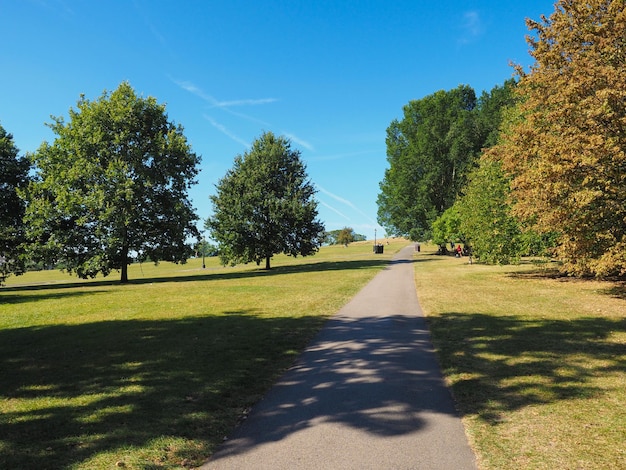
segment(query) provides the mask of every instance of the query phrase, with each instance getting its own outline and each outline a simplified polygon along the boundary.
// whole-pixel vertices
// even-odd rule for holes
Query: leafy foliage
[[[465,184],[468,173],[473,168],[482,148],[495,142],[503,108],[511,103],[515,81],[506,81],[503,87],[495,87],[491,93],[483,93],[478,100],[473,89],[465,85],[450,91],[439,91],[420,100],[411,101],[404,108],[404,117],[401,121],[393,120],[387,131],[387,153],[389,166],[380,185],[381,192],[378,197],[378,220],[391,234],[407,236],[414,240],[426,238],[431,234],[432,224],[444,211],[453,205]]]
[[[193,252],[186,242],[189,237],[197,237],[198,233],[194,223],[197,219],[186,192],[195,181],[199,159],[187,143],[182,128],[169,122],[163,105],[158,104],[155,99],[138,97],[128,83],[124,82],[111,94],[105,92],[97,101],[89,101],[82,95],[75,109],[70,109],[68,123],[61,117],[54,118],[49,126],[57,136],[52,145],[44,142],[31,157],[38,173],[26,192],[29,202],[26,213],[33,257],[52,263],[61,262],[69,272],[74,272],[81,278],[93,277],[100,273],[106,276],[113,270],[121,270],[121,282],[127,282],[127,268],[131,253],[141,260],[184,262]]]
[[[18,195],[18,189],[25,187],[29,180],[28,173],[31,165],[26,158],[17,156],[19,152],[13,141],[13,137],[0,124],[0,286],[9,274],[14,274],[18,275],[23,273],[25,269],[21,246],[24,238],[24,231],[23,218],[25,210],[25,205],[23,201]]]
[[[496,149],[506,171],[513,176],[512,185],[516,213],[541,233],[560,232],[556,254],[563,262],[563,270],[574,275],[594,274],[600,276],[626,273],[626,11],[623,0],[590,0],[586,2],[559,0],[552,15],[539,21],[527,21],[536,36],[529,39],[535,63],[528,74],[522,74],[517,91],[522,100],[513,119],[508,122],[503,141]]]
[[[345,228],[341,230],[337,238],[338,243],[346,246],[354,241],[354,231],[352,228],[346,227]]]
[[[480,261],[490,264],[507,264],[518,261],[522,250],[521,232],[518,222],[511,213],[511,208],[508,200],[509,196],[509,180],[503,172],[500,163],[483,157],[480,165],[469,175],[469,182],[464,195],[455,205],[460,215],[460,229],[471,246],[473,255]]]
[[[368,238],[364,235],[356,233],[351,227],[345,227],[342,229],[329,231],[325,233],[325,243],[329,245],[345,244],[357,241],[364,241]]]
[[[435,220],[432,225],[432,242],[443,248],[449,243],[460,242],[465,242],[465,237],[461,231],[461,215],[459,211],[459,206],[455,203],[453,206],[445,210],[442,215]]]
[[[233,166],[218,183],[216,195],[209,196],[214,206],[214,215],[206,221],[206,226],[211,232],[212,238],[218,243],[220,256],[224,264],[231,264],[266,261],[265,268],[270,270],[270,259],[274,254],[283,253],[293,256],[314,254],[319,248],[324,238],[324,226],[317,218],[317,203],[314,199],[315,189],[307,177],[305,165],[300,158],[300,152],[291,148],[291,142],[283,137],[276,137],[272,132],[267,132],[253,142],[251,150],[236,157]]]
[[[365,241],[368,239],[365,235],[356,233],[351,227],[344,227],[343,229],[326,232],[325,239],[326,244],[330,245],[345,244],[346,239],[348,243],[361,241]]]
[[[203,256],[208,257],[217,256],[219,252],[218,247],[215,245],[210,243],[205,240],[201,240],[196,243],[194,247],[195,251],[195,257],[201,257]]]

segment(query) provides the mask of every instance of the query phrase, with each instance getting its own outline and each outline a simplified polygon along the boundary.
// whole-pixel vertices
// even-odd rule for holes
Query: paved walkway
[[[469,447],[449,390],[445,387],[416,294],[413,272],[413,247],[409,246],[400,251],[388,266],[331,319],[295,364],[255,407],[249,417],[202,468],[206,470],[229,469],[279,470],[320,469],[394,469],[462,470],[476,468],[474,455]]]

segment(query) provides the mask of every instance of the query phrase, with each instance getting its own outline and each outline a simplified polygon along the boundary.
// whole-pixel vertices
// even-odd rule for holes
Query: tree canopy
[[[192,237],[197,238],[196,217],[187,194],[198,172],[199,157],[193,152],[184,135],[182,127],[169,122],[164,105],[157,103],[156,99],[139,97],[128,83],[124,82],[112,93],[104,92],[98,100],[91,101],[81,96],[75,109],[70,109],[68,122],[57,116],[49,126],[57,137],[52,144],[45,142],[30,156],[38,174],[25,193],[28,200],[26,218],[33,257],[51,263],[61,263],[66,269],[82,278],[93,277],[100,273],[106,276],[113,270],[121,270],[121,282],[128,281],[127,268],[133,257],[140,260],[184,262],[194,251],[185,243]]]
[[[354,231],[352,228],[348,227],[344,227],[339,233],[337,237],[337,241],[339,245],[340,244],[347,246],[350,242],[351,244],[355,239],[354,235]]]
[[[445,210],[452,206],[465,184],[468,172],[472,169],[483,147],[493,143],[500,123],[500,110],[510,103],[511,91],[515,82],[510,80],[501,87],[495,87],[491,93],[483,93],[478,100],[472,87],[464,85],[450,91],[440,91],[421,99],[409,102],[403,109],[404,115],[402,121],[394,120],[387,130],[387,155],[389,166],[380,185],[381,192],[378,197],[378,221],[390,233],[409,237],[415,240],[431,235],[432,224]]]
[[[508,264],[518,260],[522,251],[522,240],[520,226],[517,220],[512,216],[509,201],[510,190],[509,185],[509,179],[504,173],[499,162],[483,157],[479,166],[470,173],[467,186],[463,195],[454,206],[458,211],[460,218],[459,228],[466,242],[470,244],[473,255],[480,261],[491,264]]]
[[[445,254],[448,243],[465,242],[465,237],[461,230],[461,215],[459,211],[458,202],[442,213],[442,215],[435,220],[432,225],[432,242],[440,246],[440,252]]]
[[[24,241],[24,229],[23,218],[25,210],[25,205],[23,201],[18,195],[18,190],[25,187],[29,179],[28,175],[30,167],[30,162],[26,158],[18,156],[20,150],[14,145],[13,137],[0,124],[0,286],[9,274],[22,274],[24,270],[24,263],[21,246]]]
[[[211,237],[218,243],[221,262],[234,264],[265,261],[265,268],[269,269],[272,255],[282,253],[293,256],[315,254],[324,240],[324,226],[317,218],[317,202],[314,197],[316,191],[309,180],[298,150],[292,148],[288,139],[266,132],[254,141],[249,151],[235,157],[233,166],[217,184],[215,195],[210,196],[215,214],[206,221],[206,227],[211,231]]]
[[[563,262],[563,269],[570,274],[579,275],[594,274],[600,276],[626,273],[626,11],[623,0],[591,0],[584,2],[572,0],[558,0],[552,15],[539,21],[528,21],[528,26],[535,34],[529,38],[534,64],[528,73],[522,72],[517,91],[521,101],[504,129],[501,144],[492,150],[512,178],[511,185],[515,214],[540,233],[559,232],[556,254]]]
[[[345,227],[342,229],[333,230],[325,233],[325,243],[329,245],[344,244],[353,242],[358,241],[364,241],[367,239],[365,235],[359,234],[355,232],[353,228],[349,227]]]

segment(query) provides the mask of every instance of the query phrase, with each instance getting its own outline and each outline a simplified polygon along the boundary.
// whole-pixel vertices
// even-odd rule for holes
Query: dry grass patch
[[[473,447],[482,469],[556,468],[589,469],[626,468],[626,303],[623,284],[597,281],[582,281],[548,276],[549,272],[530,264],[500,267],[469,265],[466,259],[434,256],[426,250],[416,257],[415,275],[420,302],[427,316],[442,365],[457,400]]]

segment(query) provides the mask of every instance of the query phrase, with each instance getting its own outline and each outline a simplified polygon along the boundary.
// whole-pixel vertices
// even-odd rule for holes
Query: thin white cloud
[[[243,113],[236,112],[229,108],[225,107],[221,107],[217,109],[219,109],[227,112],[232,115],[249,121],[254,122],[268,128],[272,125],[264,121],[256,118],[245,114]]]
[[[211,95],[205,92],[193,83],[188,81],[183,81],[172,79],[174,83],[184,90],[189,92],[197,96],[208,103],[212,107],[224,109],[228,111],[228,107],[247,106],[253,106],[272,103],[278,101],[277,99],[273,98],[247,99],[243,99],[224,101],[218,100]],[[238,114],[233,112],[233,114],[239,115]]]
[[[264,121],[242,113],[234,111],[228,106],[254,105],[265,104],[277,101],[276,99],[272,98],[254,99],[223,101],[219,101],[211,95],[205,92],[200,88],[191,82],[187,81],[176,80],[170,77],[173,82],[182,89],[195,95],[205,101],[213,108],[217,108],[237,117],[271,128],[270,124]]]
[[[136,12],[142,19],[144,23],[152,35],[161,45],[163,49],[170,57],[175,58],[177,55],[170,45],[168,41],[150,18],[150,14],[151,8],[143,2],[146,0],[133,0],[133,4]]]
[[[212,96],[207,94],[202,90],[198,87],[192,83],[187,81],[181,81],[172,79],[172,81],[182,89],[195,95],[207,102],[213,106],[217,106],[219,102]]]
[[[251,106],[270,104],[279,101],[275,98],[244,99],[221,101],[210,95],[190,81],[177,80],[171,77],[170,80],[183,90],[193,94],[209,104],[211,108],[216,108],[226,112],[234,116],[259,124],[264,127],[271,128],[272,124],[254,117],[231,109],[232,107]],[[215,127],[226,135],[249,148],[250,144],[245,142],[209,116],[203,115]],[[285,136],[300,146],[305,148],[310,151],[314,151],[314,147],[308,142],[292,134],[285,134]]]
[[[369,151],[364,151],[343,153],[337,154],[316,156],[310,157],[309,160],[316,161],[328,161],[339,160],[347,158],[350,158],[363,155],[376,153],[380,154],[381,152],[378,150],[367,150]]]
[[[218,102],[213,106],[218,107],[244,106],[253,106],[273,103],[279,100],[272,98],[262,98],[260,99],[245,99],[226,101],[222,101]]]
[[[463,34],[459,41],[462,43],[468,43],[473,40],[482,35],[484,31],[484,25],[482,19],[478,11],[468,11],[463,14],[463,17],[461,27]]]
[[[315,186],[323,193],[339,202],[346,205],[351,208],[351,209],[356,210],[356,208],[353,203],[333,193],[318,185]]]
[[[355,206],[352,202],[337,195],[332,193],[324,188],[318,185],[315,186],[323,193],[341,203],[344,204],[362,216],[369,220],[372,224],[377,224],[377,222],[373,220],[370,216]]]
[[[347,220],[350,221],[350,218],[334,207],[328,204],[323,201],[319,201],[323,206],[329,209]]]
[[[226,127],[215,120],[211,117],[207,115],[202,115],[211,125],[224,134],[233,140],[239,143],[249,150],[250,144],[233,133],[229,131]]]
[[[479,13],[475,11],[471,11],[464,14],[464,27],[469,33],[473,35],[479,35],[482,31],[482,25]]]
[[[305,148],[310,151],[314,151],[314,147],[309,143],[306,141],[299,138],[293,134],[287,133],[283,133],[286,137],[300,146]]]

